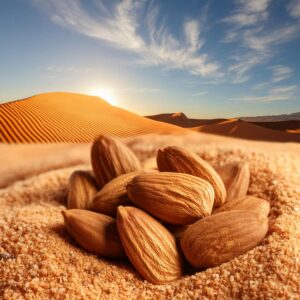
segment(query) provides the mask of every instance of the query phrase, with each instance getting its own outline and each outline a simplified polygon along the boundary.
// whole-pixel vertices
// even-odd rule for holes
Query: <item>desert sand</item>
[[[54,143],[58,142],[75,143],[91,142],[98,134],[107,133],[121,137],[127,137],[153,133],[162,134],[166,133],[179,134],[191,130],[232,137],[254,140],[285,142],[300,142],[299,129],[300,121],[270,122],[254,123],[243,121],[239,119],[190,119],[184,113],[162,114],[146,118],[117,107],[115,107],[98,97],[68,93],[45,93],[21,100],[0,104],[0,114],[2,122],[2,127],[0,133],[0,142],[9,143]]]
[[[197,131],[220,135],[252,140],[272,141],[283,142],[300,142],[300,138],[296,135],[299,133],[300,121],[294,120],[295,121],[251,122],[245,121],[237,118],[227,119],[194,119],[188,118],[183,112],[177,112],[179,113],[154,115],[147,117],[153,120],[164,122]]]
[[[250,194],[267,199],[271,205],[269,234],[262,244],[245,254],[217,267],[197,272],[186,273],[184,277],[167,285],[153,285],[143,280],[134,270],[128,262],[106,260],[90,254],[79,248],[64,229],[61,211],[65,209],[68,178],[73,170],[91,168],[89,161],[89,145],[1,145],[1,161],[10,175],[0,193],[0,296],[4,299],[187,299],[297,299],[300,291],[299,277],[300,269],[299,255],[300,251],[300,192],[299,187],[300,171],[300,145],[291,143],[287,144],[247,141],[192,132],[186,135],[149,135],[129,138],[125,140],[145,165],[153,166],[155,154],[158,148],[170,145],[184,146],[196,152],[215,166],[232,161],[246,161],[250,164],[251,174]],[[32,161],[34,170],[30,173],[21,171],[24,157],[28,157],[28,163]],[[18,161],[9,168],[10,163],[14,158]],[[68,161],[63,160],[72,152]],[[24,154],[23,159],[15,156]],[[3,181],[3,171],[0,177]]]
[[[276,130],[286,131],[288,132],[291,130],[299,130],[300,126],[300,121],[298,120],[290,120],[288,121],[269,122],[251,122],[251,123],[271,129]]]
[[[108,132],[111,134],[122,137],[152,133],[160,133],[183,132],[182,128],[168,124],[151,120],[111,105],[99,97],[68,93],[45,93],[21,100],[0,104],[0,114],[3,128],[0,133],[0,142],[13,143],[59,142],[90,142],[99,134]]]
[[[148,116],[146,117],[157,121],[173,124],[184,128],[190,128],[203,125],[206,125],[219,123],[224,121],[227,120],[223,118],[215,119],[195,119],[189,118],[182,112],[178,112],[174,113],[168,113],[156,115]]]
[[[254,140],[268,141],[287,142],[300,142],[300,136],[290,133],[283,131],[278,130],[274,130],[251,123],[243,121],[239,119],[228,119],[228,120],[215,124],[204,125],[193,128],[193,130],[209,133],[217,134],[227,136],[240,138]]]

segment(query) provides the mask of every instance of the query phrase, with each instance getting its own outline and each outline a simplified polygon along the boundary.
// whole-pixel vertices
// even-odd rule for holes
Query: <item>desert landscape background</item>
[[[1,126],[0,141],[5,143],[72,142],[91,142],[99,134],[110,134],[120,137],[126,137],[152,133],[171,133],[176,134],[193,131],[252,140],[287,142],[300,142],[300,119],[297,113],[285,117],[284,121],[280,120],[284,117],[279,116],[277,122],[275,116],[271,117],[272,121],[257,121],[266,119],[268,117],[252,118],[208,119],[190,119],[183,113],[172,113],[143,117],[112,105],[98,97],[79,94],[57,92],[41,94],[24,99],[0,104]]]

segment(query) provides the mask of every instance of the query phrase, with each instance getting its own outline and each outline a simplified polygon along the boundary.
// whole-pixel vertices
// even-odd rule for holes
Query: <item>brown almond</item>
[[[166,172],[175,172],[184,173],[196,176],[205,180],[209,182],[212,186],[215,192],[214,207],[219,207],[225,202],[226,198],[226,190],[223,181],[219,175],[208,162],[205,161],[199,156],[194,153],[179,147],[172,146],[159,150],[157,156],[157,162],[159,171]]]
[[[62,211],[66,228],[69,233],[77,242],[81,247],[89,252],[105,257],[118,258],[124,256],[124,252],[118,233],[115,219],[105,215],[85,210],[76,209]]]
[[[216,170],[221,177],[225,185],[227,193],[226,202],[230,201],[234,199],[243,197],[247,194],[250,182],[250,172],[249,165],[244,162],[233,162],[224,165],[216,169]]]
[[[182,275],[182,270],[181,259],[176,244],[175,237],[161,224],[153,218],[138,208],[132,207],[125,207],[119,206],[117,216],[117,225],[122,244],[129,259],[133,265],[143,278],[154,284],[162,284],[179,279]]]
[[[165,223],[167,224],[163,224],[167,229],[168,230],[173,234],[176,239],[176,240],[180,240],[181,237],[185,231],[190,225],[179,225],[169,224]]]
[[[180,242],[184,255],[192,266],[199,269],[213,267],[217,266],[245,253],[260,244],[265,237],[268,231],[268,218],[264,217],[253,211],[247,210],[233,210],[212,215],[197,222],[190,226],[183,234]]]
[[[230,201],[225,203],[224,205],[219,208],[214,210],[213,213],[219,213],[224,211],[237,210],[253,210],[265,217],[267,217],[269,213],[270,209],[270,205],[268,201],[257,197],[251,196],[245,196],[245,197],[234,199]]]
[[[118,206],[123,205],[129,202],[129,200],[126,187],[129,182],[136,176],[143,171],[136,171],[122,175],[115,178],[109,182],[94,196],[91,209],[100,213],[107,214],[107,215],[116,216]]]
[[[97,184],[94,177],[90,171],[74,171],[70,177],[69,182],[68,190],[67,207],[70,209],[89,209],[93,198],[97,192]]]
[[[92,166],[94,171],[95,177],[100,188],[113,179],[121,175],[135,171],[141,169],[140,163],[138,159],[135,155],[127,146],[117,139],[107,135],[101,135],[94,140],[91,151],[91,158]]]
[[[166,172],[160,173],[156,173],[147,173],[136,176],[127,186],[128,195],[130,200],[136,205],[157,218],[168,223],[182,225],[190,224],[203,217],[210,215],[213,207],[214,197],[214,191],[211,185],[201,178],[187,174]]]

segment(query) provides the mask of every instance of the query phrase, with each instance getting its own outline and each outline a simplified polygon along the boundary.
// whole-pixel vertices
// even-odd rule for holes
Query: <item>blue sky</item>
[[[14,100],[45,92],[64,91],[100,95],[116,105],[142,115],[181,111],[192,117],[213,118],[288,113],[300,111],[300,0],[184,0],[145,1],[55,0],[5,0],[0,2],[0,102]]]

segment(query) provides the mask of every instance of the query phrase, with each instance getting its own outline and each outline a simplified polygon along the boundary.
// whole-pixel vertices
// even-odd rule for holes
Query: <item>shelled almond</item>
[[[224,165],[216,170],[206,161],[199,156],[183,148],[169,147],[159,150],[157,156],[158,173],[152,163],[150,172],[145,172],[135,154],[122,142],[109,136],[103,135],[96,138],[92,146],[91,157],[94,177],[89,173],[75,172],[70,179],[68,202],[68,208],[76,208],[63,211],[65,227],[69,233],[83,249],[102,257],[121,258],[126,255],[139,274],[145,279],[154,284],[163,284],[180,278],[184,269],[182,253],[193,267],[201,270],[219,265],[247,252],[258,245],[265,237],[268,231],[268,217],[270,206],[268,201],[247,194],[250,178],[249,166],[245,163],[235,163]]]
[[[68,192],[67,207],[70,209],[90,209],[91,204],[93,199],[97,192],[97,184],[94,177],[93,178],[92,172],[79,170],[72,173],[69,180]]]

